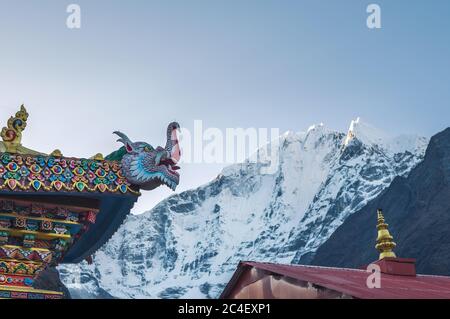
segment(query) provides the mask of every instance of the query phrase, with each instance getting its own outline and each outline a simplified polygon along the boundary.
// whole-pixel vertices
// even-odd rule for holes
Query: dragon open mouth
[[[169,173],[170,173],[176,176],[177,177],[179,177],[179,173],[176,171],[180,169],[180,167],[176,165],[176,161],[171,158],[167,158],[162,160],[161,159],[160,165],[162,165],[166,167]]]
[[[116,157],[110,156],[109,160],[120,160],[122,165],[123,172],[129,183],[138,187],[144,190],[151,190],[162,185],[167,185],[170,189],[175,190],[179,183],[180,179],[180,175],[177,171],[181,168],[177,165],[181,156],[181,151],[178,141],[177,132],[180,128],[179,123],[173,122],[168,125],[167,132],[167,141],[165,147],[159,146],[155,148],[151,145],[145,142],[133,142],[123,133],[117,131],[113,132],[121,138],[117,141],[121,141],[124,145],[121,149],[112,154]]]

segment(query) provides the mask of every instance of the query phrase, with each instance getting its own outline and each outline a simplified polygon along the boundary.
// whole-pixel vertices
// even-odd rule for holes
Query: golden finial
[[[104,160],[104,156],[100,153],[96,153],[98,154],[94,155],[93,159],[96,160],[100,161]]]
[[[61,157],[63,156],[61,151],[59,149],[55,149],[50,155],[50,156],[57,157]]]
[[[388,228],[388,224],[385,223],[384,217],[381,209],[377,209],[377,226],[378,234],[376,242],[377,242],[375,247],[380,253],[379,258],[380,260],[386,257],[396,257],[395,253],[393,252],[393,248],[395,248],[397,244],[393,241],[393,237],[390,234]]]
[[[21,145],[22,132],[25,128],[27,123],[28,115],[24,105],[22,104],[19,111],[16,113],[14,117],[10,117],[7,123],[7,126],[3,128],[0,134],[3,140],[7,152],[14,153],[18,152],[17,148]]]

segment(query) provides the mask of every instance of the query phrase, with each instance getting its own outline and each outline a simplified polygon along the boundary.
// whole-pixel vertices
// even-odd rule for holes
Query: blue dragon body
[[[108,156],[104,159],[120,161],[122,165],[122,170],[124,175],[131,184],[135,185],[144,190],[151,190],[161,185],[165,185],[174,191],[179,183],[179,176],[177,164],[181,156],[177,135],[177,131],[181,128],[177,122],[173,122],[168,125],[167,132],[167,142],[164,148],[160,146],[156,148],[145,142],[132,142],[124,133],[117,131],[113,133],[121,137],[117,140],[121,142],[125,145]]]

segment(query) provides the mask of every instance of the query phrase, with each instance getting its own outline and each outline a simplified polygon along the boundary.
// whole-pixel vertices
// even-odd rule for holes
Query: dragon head
[[[117,131],[113,133],[120,137],[118,141],[124,143],[125,152],[121,160],[122,168],[124,175],[131,184],[135,185],[144,190],[151,190],[163,184],[174,190],[179,183],[179,173],[176,171],[180,168],[176,165],[180,159],[181,154],[178,142],[177,132],[181,128],[177,122],[173,122],[168,125],[167,132],[167,142],[164,148],[160,146],[156,148],[145,142],[133,142],[123,133]]]

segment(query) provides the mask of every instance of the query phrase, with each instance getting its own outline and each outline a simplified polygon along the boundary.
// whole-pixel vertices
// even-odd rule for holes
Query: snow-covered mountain
[[[278,154],[277,169],[273,174],[261,174],[261,164],[248,162],[227,167],[217,178],[204,186],[169,197],[149,212],[136,216],[130,216],[109,242],[96,254],[92,265],[83,264],[59,267],[64,282],[74,296],[83,297],[112,296],[120,298],[216,298],[230,278],[240,260],[249,260],[285,263],[308,263],[317,249],[349,215],[361,208],[388,186],[396,175],[406,175],[423,158],[428,139],[415,136],[391,137],[358,119],[351,123],[349,131],[345,133],[331,131],[321,124],[310,127],[306,132],[284,134],[273,145],[272,150]],[[260,157],[268,158],[264,150],[260,150]]]

